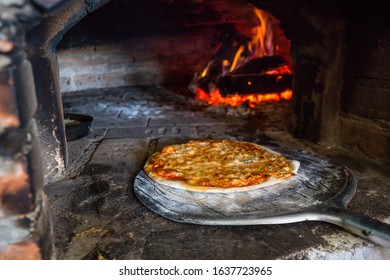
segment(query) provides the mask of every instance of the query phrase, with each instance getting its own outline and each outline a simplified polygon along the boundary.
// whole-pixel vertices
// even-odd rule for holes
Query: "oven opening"
[[[286,38],[275,17],[247,2],[239,0],[224,3],[220,1],[198,4],[190,2],[181,4],[164,1],[154,2],[136,1],[129,3],[125,1],[110,2],[83,19],[64,34],[56,49],[59,68],[59,80],[62,96],[65,118],[71,114],[87,114],[94,118],[91,127],[93,132],[103,131],[111,135],[120,128],[127,131],[133,126],[143,136],[150,138],[170,135],[173,129],[179,137],[189,131],[198,133],[211,124],[216,123],[239,130],[237,123],[248,122],[249,118],[260,124],[263,130],[287,130],[292,94],[293,67],[290,56],[290,40]],[[247,131],[259,130],[259,124],[247,124]],[[212,137],[219,133],[211,130],[206,133],[202,133],[202,137]],[[83,94],[89,102],[82,106]],[[66,146],[71,150],[73,144],[67,141]],[[68,158],[68,164],[72,164],[74,158]],[[159,97],[163,91],[169,96]],[[148,94],[157,96],[155,101]],[[69,149],[68,155],[75,154]]]
[[[17,215],[26,218],[7,227],[4,246],[0,248],[0,258],[78,259],[259,259],[390,258],[389,252],[336,226],[319,222],[266,225],[214,226],[180,223],[168,219],[141,203],[133,187],[148,157],[168,145],[203,139],[244,141],[278,149],[295,150],[305,166],[310,166],[311,176],[322,173],[313,169],[317,157],[327,159],[347,168],[357,181],[357,189],[347,208],[389,224],[389,164],[390,156],[389,67],[382,58],[388,56],[390,45],[386,14],[380,3],[367,7],[322,1],[316,4],[304,1],[298,6],[287,1],[237,0],[169,0],[55,1],[51,4],[37,0],[32,9],[19,10],[32,24],[16,24],[20,17],[11,21],[0,14],[0,48],[0,184],[0,222],[11,220]],[[339,169],[328,168],[335,174],[334,185],[341,185]],[[309,191],[322,184],[306,183]],[[298,191],[298,197],[308,197],[308,192]],[[314,154],[314,161],[305,157]]]

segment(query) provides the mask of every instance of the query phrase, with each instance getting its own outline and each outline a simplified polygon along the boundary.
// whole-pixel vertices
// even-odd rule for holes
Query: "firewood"
[[[231,74],[260,74],[266,71],[275,69],[285,64],[285,60],[280,56],[267,56],[254,59],[253,59],[240,67],[232,71]]]
[[[292,75],[286,74],[282,75],[227,75],[222,77],[217,81],[215,85],[220,89],[221,95],[225,96],[236,93],[241,94],[262,94],[282,92],[292,87]]]

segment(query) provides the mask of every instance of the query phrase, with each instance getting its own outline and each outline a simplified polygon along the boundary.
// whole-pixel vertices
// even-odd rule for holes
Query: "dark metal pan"
[[[244,192],[224,193],[204,193],[169,187],[157,183],[149,177],[142,171],[136,176],[134,184],[135,193],[140,201],[151,210],[162,216],[175,221],[207,225],[251,225],[282,224],[306,221],[322,221],[337,225],[356,235],[386,247],[390,247],[390,225],[363,215],[352,212],[346,208],[356,191],[356,181],[350,170],[328,159],[311,154],[296,151],[277,148],[271,148],[289,158],[299,161],[300,165],[297,175],[286,181],[273,186]]]
[[[65,113],[64,116],[65,127],[66,131],[66,135],[67,141],[73,141],[81,138],[86,136],[89,133],[92,121],[93,121],[93,117],[88,115],[78,114],[69,113]]]

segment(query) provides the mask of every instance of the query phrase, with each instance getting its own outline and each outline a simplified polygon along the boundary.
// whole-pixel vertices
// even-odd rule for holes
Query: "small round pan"
[[[249,225],[282,224],[309,221],[322,221],[337,225],[348,231],[380,245],[390,248],[390,225],[360,214],[354,213],[346,208],[356,191],[356,181],[353,175],[347,168],[327,159],[310,154],[292,150],[271,148],[290,159],[300,161],[300,166],[297,175],[290,179],[276,185],[250,191],[231,193],[215,193],[195,192],[166,186],[158,183],[149,177],[143,170],[136,176],[134,184],[134,191],[140,201],[151,210],[162,216],[175,221],[207,225]]]
[[[94,118],[88,115],[77,114],[65,113],[64,116],[64,120],[66,131],[66,135],[67,141],[73,141],[81,138],[86,136],[89,133],[91,124]]]

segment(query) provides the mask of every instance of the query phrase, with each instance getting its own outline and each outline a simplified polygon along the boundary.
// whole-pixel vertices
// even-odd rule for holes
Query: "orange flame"
[[[240,105],[246,102],[248,102],[249,107],[254,108],[256,104],[258,104],[264,101],[272,101],[291,100],[292,96],[292,90],[288,89],[280,93],[256,94],[241,95],[237,93],[235,94],[224,97],[221,94],[218,88],[214,87],[209,94],[204,91],[200,88],[196,89],[196,99],[207,101],[208,105],[218,105],[231,106],[235,107]]]
[[[271,20],[269,15],[267,12],[254,8],[253,11],[257,18],[260,23],[252,29],[252,36],[251,40],[245,45],[241,45],[236,52],[233,60],[230,67],[230,72],[236,69],[252,59],[261,57],[266,56],[270,56],[274,55],[273,35],[272,28]],[[246,57],[242,56],[242,53],[246,50],[250,51]]]
[[[254,37],[253,35],[250,48],[254,48],[254,52],[256,55],[256,57],[271,56],[274,54],[273,36],[272,27],[272,23],[271,25],[269,14],[264,11],[254,8],[254,12],[259,20],[259,25],[254,28]]]

